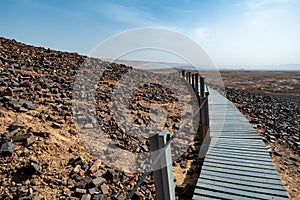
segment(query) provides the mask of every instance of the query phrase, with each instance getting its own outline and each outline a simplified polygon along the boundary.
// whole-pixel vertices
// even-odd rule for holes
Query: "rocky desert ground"
[[[39,47],[35,47],[4,38],[0,38],[0,162],[0,199],[114,199],[123,200],[131,190],[142,174],[141,172],[134,173],[127,170],[121,170],[111,164],[122,163],[113,159],[109,164],[97,156],[97,147],[102,145],[97,142],[97,135],[91,140],[85,140],[82,134],[93,135],[94,128],[100,128],[104,137],[110,140],[120,149],[133,153],[149,153],[149,144],[142,132],[148,128],[155,128],[155,123],[162,123],[160,128],[175,133],[184,122],[184,116],[190,116],[194,109],[191,97],[187,95],[181,99],[169,88],[157,83],[140,85],[129,98],[128,111],[127,115],[133,125],[130,129],[126,129],[118,124],[113,115],[114,105],[112,101],[116,97],[114,91],[119,87],[124,87],[125,94],[118,99],[126,105],[123,100],[130,91],[122,81],[123,75],[130,72],[135,79],[155,76],[149,71],[141,78],[138,70],[126,65],[108,62],[79,55],[75,53],[61,52]],[[300,199],[300,153],[299,149],[300,85],[300,72],[281,72],[223,71],[221,74],[226,88],[227,98],[233,101],[259,131],[268,147],[274,163],[291,199]],[[186,133],[195,132],[195,137],[182,139],[188,139],[187,147],[177,159],[173,160],[173,170],[175,178],[176,194],[179,199],[190,199],[194,187],[194,183],[200,172],[202,161],[198,156],[201,145],[197,139],[197,127],[192,123],[185,129]],[[150,173],[132,199],[155,199],[155,190],[153,178]],[[94,97],[81,105],[82,111],[74,106],[74,98],[84,96],[89,98],[89,93],[82,93],[82,87],[97,77],[97,73],[103,74],[92,88],[84,88],[95,92]],[[152,109],[153,105],[159,105],[167,111],[166,121],[161,122]],[[99,70],[87,78],[78,72],[86,64],[89,71],[95,66],[100,66]],[[89,112],[92,103],[96,110],[86,117],[83,111]]]
[[[126,95],[127,85],[122,85],[122,76],[129,72],[136,78],[151,78],[152,73],[148,72],[142,76],[137,69],[120,64],[112,63],[90,58],[73,53],[61,52],[43,48],[30,46],[11,40],[0,38],[0,131],[1,135],[0,164],[0,199],[124,199],[137,182],[142,173],[135,173],[112,166],[114,164],[122,165],[131,160],[127,159],[119,160],[113,159],[111,163],[105,162],[97,156],[97,149],[103,148],[96,138],[87,138],[79,134],[92,135],[92,131],[97,127],[101,130],[102,136],[111,141],[117,148],[136,154],[149,152],[149,143],[142,133],[140,127],[151,128],[154,122],[160,123],[162,129],[168,130],[173,134],[182,124],[185,116],[190,116],[193,110],[191,102],[187,95],[180,101],[176,95],[170,89],[159,84],[145,84],[138,87],[130,97],[127,116],[133,125],[129,130],[119,127],[113,116],[113,110],[117,111],[123,108],[112,109],[113,90],[121,86],[125,89],[118,101],[123,101]],[[198,176],[202,160],[197,157],[201,143],[191,138],[184,151],[173,163],[177,196],[184,196],[191,195],[193,187],[192,183]],[[90,89],[96,89],[92,103],[96,111],[89,116],[83,115],[83,110],[89,106],[92,102],[80,102],[81,106],[74,106],[82,95],[89,99],[89,93],[85,94],[81,88],[94,78],[98,81]],[[155,199],[155,192],[153,178],[150,174],[134,195],[132,199]],[[167,114],[166,121],[161,121],[156,116],[152,105],[163,107]],[[184,132],[189,133],[193,130],[197,131],[197,127],[190,124]],[[89,73],[94,65],[102,76],[98,76],[95,71]],[[86,71],[79,73],[83,66],[87,66]],[[80,76],[88,72],[88,77]]]

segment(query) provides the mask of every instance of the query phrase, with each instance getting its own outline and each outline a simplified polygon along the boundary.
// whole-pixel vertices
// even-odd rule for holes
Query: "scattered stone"
[[[80,172],[81,168],[81,166],[80,165],[76,165],[74,169],[73,168],[73,172],[77,173]]]
[[[35,110],[36,109],[35,105],[31,102],[29,101],[25,101],[27,102],[24,102],[22,106],[25,106],[23,107],[29,110]]]
[[[86,194],[86,189],[78,188],[76,188],[75,191],[76,193],[85,194]]]
[[[298,159],[295,157],[289,157],[289,159],[295,162],[298,162]]]
[[[57,129],[61,128],[61,124],[54,122],[53,121],[52,126],[53,128],[57,128]]]
[[[39,165],[35,162],[31,162],[29,168],[28,166],[28,170],[32,173],[30,174],[35,174],[39,172]]]
[[[11,156],[13,153],[16,147],[14,144],[7,139],[1,139],[0,146],[0,152],[2,156]]]
[[[96,172],[99,168],[101,165],[101,161],[97,159],[90,168],[91,169],[89,169],[92,174]]]
[[[106,184],[102,184],[100,187],[103,194],[109,194],[109,189],[107,185]]]
[[[72,167],[76,167],[76,165],[80,165],[83,170],[85,168],[87,163],[86,162],[83,158],[84,157],[78,156],[75,157],[70,159],[68,164],[74,166]]]
[[[181,168],[186,169],[187,167],[187,162],[186,161],[182,161],[182,163],[180,165]]]
[[[27,112],[29,110],[23,107],[19,107],[18,110],[20,112]]]
[[[139,125],[143,124],[145,122],[141,119],[139,118],[134,121],[134,122]]]
[[[39,167],[37,163],[34,162],[30,162],[32,163],[28,166],[24,166],[18,169],[14,176],[13,175],[12,182],[19,183],[23,182],[29,179],[33,174],[37,174],[39,171]]]
[[[121,193],[119,196],[118,194],[117,200],[125,200],[126,199],[125,196],[124,197]]]
[[[106,173],[104,170],[100,169],[98,170],[93,174],[92,175],[92,176],[97,177],[99,177]]]
[[[72,195],[72,191],[68,188],[64,188],[63,191],[64,195],[68,197],[70,197]]]
[[[99,191],[96,187],[94,188],[87,189],[89,190],[89,194],[93,194],[92,195],[100,193],[99,192]]]
[[[96,194],[98,195],[94,195],[94,200],[110,200],[110,199],[107,195],[101,194]]]
[[[29,146],[36,142],[36,140],[34,136],[34,135],[31,134],[30,136],[26,138],[26,146]]]
[[[25,125],[21,123],[14,122],[10,124],[7,130],[9,131],[13,131],[19,128],[22,129],[26,126]]]
[[[97,186],[98,186],[106,182],[106,179],[102,177],[98,177],[92,180],[92,181],[96,187]]]
[[[84,194],[81,199],[82,200],[90,200],[91,199],[91,195],[89,194]]]
[[[275,156],[281,156],[283,155],[276,150],[274,150],[273,153]]]
[[[70,128],[69,130],[69,134],[70,133],[74,135],[78,134],[77,133],[76,129]]]

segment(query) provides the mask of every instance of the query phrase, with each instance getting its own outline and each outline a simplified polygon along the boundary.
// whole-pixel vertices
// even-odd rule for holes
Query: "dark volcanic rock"
[[[36,109],[35,105],[31,102],[30,101],[26,101],[21,105],[24,106],[26,109],[31,110],[35,110]]]
[[[12,155],[14,151],[16,146],[11,142],[10,143],[9,139],[3,138],[1,138],[0,145],[0,154],[3,156],[10,156]]]
[[[296,152],[300,153],[300,150],[297,144],[300,140],[299,135],[300,125],[299,120],[300,122],[300,97],[296,96],[268,94],[256,92],[249,92],[236,90],[227,88],[227,98],[235,103],[240,104],[239,109],[244,113],[250,116],[253,119],[249,122],[260,125],[255,127],[263,130],[263,138],[266,143],[272,143],[279,142]]]
[[[22,166],[24,167],[19,168],[12,179],[12,182],[19,183],[25,181],[30,178],[33,174],[37,174],[39,171],[39,165],[37,163],[33,162],[31,162],[31,164],[27,166]]]

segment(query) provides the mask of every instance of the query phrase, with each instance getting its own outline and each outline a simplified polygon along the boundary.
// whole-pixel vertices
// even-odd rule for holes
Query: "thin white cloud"
[[[250,9],[255,9],[262,8],[268,6],[273,6],[286,4],[295,1],[293,0],[247,0],[246,3],[247,7],[252,8]]]
[[[247,0],[246,3],[247,8],[248,8],[245,13],[248,25],[258,28],[266,27],[272,25],[276,20],[276,19],[280,20],[281,16],[286,12],[287,12],[287,7],[285,6],[289,3],[293,2],[293,0]]]
[[[208,36],[209,35],[208,28],[202,27],[197,28],[194,32],[194,36],[195,35],[197,39],[202,40],[206,39]]]
[[[274,19],[278,18],[283,12],[283,10],[279,8],[274,8],[270,9],[266,9],[259,11],[245,13],[248,19],[248,23],[253,27],[259,28],[265,27],[271,25],[275,21]]]
[[[189,14],[193,13],[193,10],[189,9],[180,9],[172,7],[168,7],[167,9],[172,12],[174,13],[181,14]]]
[[[105,12],[106,16],[118,22],[121,22],[127,24],[139,26],[157,26],[159,23],[157,19],[149,12],[145,10],[139,9],[135,7],[121,5],[117,4],[109,3],[106,6]]]

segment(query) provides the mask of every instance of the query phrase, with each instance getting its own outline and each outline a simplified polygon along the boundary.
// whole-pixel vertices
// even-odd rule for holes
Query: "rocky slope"
[[[121,85],[120,80],[124,74],[130,71],[135,74],[136,70],[124,65],[106,62],[90,58],[73,53],[61,52],[43,48],[30,46],[11,40],[0,38],[0,148],[0,199],[123,199],[136,183],[141,174],[122,171],[109,165],[94,154],[94,141],[89,141],[91,145],[87,146],[80,134],[82,130],[86,133],[96,127],[100,127],[104,136],[111,140],[119,148],[134,153],[149,152],[149,144],[144,137],[128,133],[137,127],[152,127],[154,121],[159,121],[149,112],[151,105],[155,104],[163,107],[168,114],[165,123],[160,127],[174,133],[183,123],[183,116],[190,115],[193,109],[191,106],[184,108],[175,93],[159,84],[153,83],[139,86],[137,90],[132,94],[128,114],[134,125],[132,130],[125,130],[119,126],[112,116],[112,100],[115,88]],[[78,72],[85,63],[98,66],[102,76],[98,81],[93,100],[96,111],[92,117],[82,117],[81,111],[74,109],[74,95],[82,95],[76,87],[90,80],[86,79],[76,83]],[[200,146],[190,138],[188,148],[173,162],[177,188],[177,194],[183,196],[191,192],[192,185],[187,177],[197,177],[201,163],[196,156]],[[155,199],[155,191],[153,179],[150,174],[134,196],[134,199]],[[190,124],[186,132],[197,129],[194,124]],[[191,101],[186,94],[184,106]],[[77,126],[80,120],[81,127]],[[148,77],[153,75],[149,72]]]

